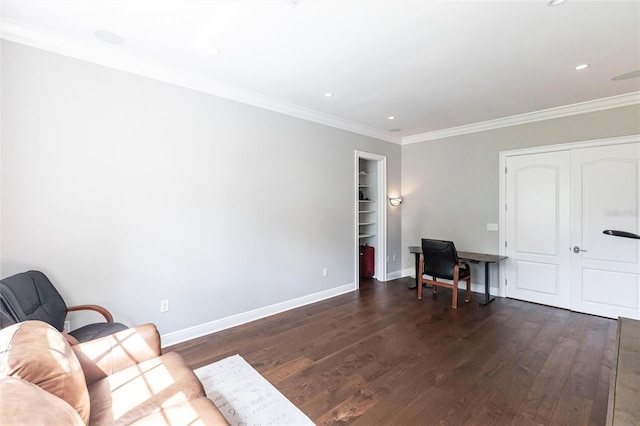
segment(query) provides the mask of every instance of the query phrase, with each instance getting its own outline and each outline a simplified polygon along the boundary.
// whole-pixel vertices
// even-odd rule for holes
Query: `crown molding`
[[[409,136],[401,138],[376,129],[306,108],[285,102],[215,80],[202,77],[192,73],[147,61],[106,45],[102,45],[79,41],[30,27],[20,22],[3,17],[0,21],[0,38],[51,52],[145,77],[275,112],[312,122],[401,145],[430,141],[455,136],[485,131],[574,115],[621,107],[640,103],[640,91],[616,96],[507,117]]]
[[[96,64],[123,71],[219,97],[335,128],[397,144],[401,143],[402,139],[370,127],[285,102],[215,80],[205,78],[189,72],[144,60],[122,52],[114,48],[68,38],[39,29],[35,29],[15,20],[4,18],[0,19],[0,38],[10,41]]]
[[[482,122],[404,137],[402,140],[402,145],[435,140],[455,136],[468,134],[524,124],[551,119],[593,112],[627,106],[636,104],[640,104],[640,91],[626,94],[558,107],[517,115]]]

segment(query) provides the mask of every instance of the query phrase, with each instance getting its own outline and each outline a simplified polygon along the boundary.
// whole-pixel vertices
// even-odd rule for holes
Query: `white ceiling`
[[[639,102],[640,98],[640,1],[592,1],[570,0],[556,7],[547,6],[547,0],[517,1],[303,0],[218,0],[212,1],[130,0],[1,0],[2,38],[148,76],[296,116],[396,142],[414,142],[448,134],[449,129],[506,124],[519,120]],[[96,31],[106,31],[122,38],[121,44],[109,44],[96,37]],[[575,71],[576,64],[591,64],[586,70]],[[220,53],[212,56],[207,49],[218,48]]]

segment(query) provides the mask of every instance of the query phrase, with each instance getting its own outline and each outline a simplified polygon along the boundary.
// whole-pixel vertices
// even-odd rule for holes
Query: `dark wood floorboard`
[[[363,279],[360,290],[167,348],[181,354],[193,369],[238,353],[317,424],[388,425],[601,425],[605,424],[609,382],[616,332],[616,321],[520,301],[500,298],[486,307],[478,307],[481,294],[474,294],[471,304],[460,303],[457,310],[451,310],[451,292],[441,288],[435,300],[428,291],[422,301],[417,300],[415,292],[407,289],[410,279],[404,278],[384,283]]]

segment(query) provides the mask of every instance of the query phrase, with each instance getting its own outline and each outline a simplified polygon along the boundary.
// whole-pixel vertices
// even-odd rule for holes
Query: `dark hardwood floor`
[[[429,289],[419,302],[414,291],[408,290],[409,277],[384,283],[372,280],[362,281],[360,290],[167,348],[182,354],[193,369],[238,353],[317,424],[400,425],[502,425],[601,425],[605,424],[610,372],[617,321],[514,300],[500,298],[484,308],[477,306],[483,295],[474,293],[472,303],[465,304],[461,293],[458,310],[451,310],[451,292],[440,288],[437,299],[432,298]]]

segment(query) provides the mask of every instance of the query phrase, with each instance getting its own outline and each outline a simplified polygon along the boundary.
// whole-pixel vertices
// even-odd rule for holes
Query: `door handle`
[[[616,230],[605,230],[604,229],[603,234],[609,235],[617,237],[629,238],[634,239],[640,239],[640,235],[634,234],[634,233]]]
[[[573,252],[577,254],[581,252],[587,252],[587,250],[580,249],[580,247],[578,246],[574,246],[573,248]]]

